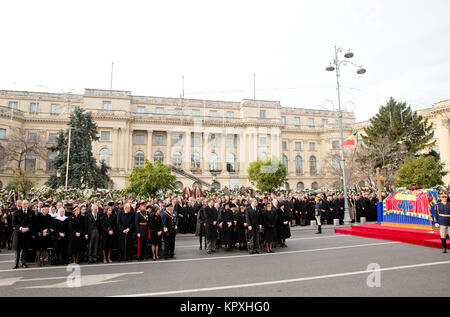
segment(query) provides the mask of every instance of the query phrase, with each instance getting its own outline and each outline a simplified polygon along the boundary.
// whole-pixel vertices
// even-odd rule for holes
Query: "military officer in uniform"
[[[447,253],[446,238],[450,224],[450,204],[448,204],[447,199],[448,201],[448,196],[444,194],[445,195],[441,195],[441,202],[438,206],[438,219],[440,230],[441,239],[442,243],[443,249],[442,253]]]
[[[146,210],[146,202],[141,200],[140,204],[140,208],[136,212],[136,217],[135,215],[136,220],[135,224],[137,240],[138,240],[137,249],[137,259],[138,261],[147,259],[148,255],[148,239],[149,231],[148,214]]]

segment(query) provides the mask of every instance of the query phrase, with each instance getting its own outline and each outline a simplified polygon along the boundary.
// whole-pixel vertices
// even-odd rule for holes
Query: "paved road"
[[[288,248],[277,248],[273,254],[250,255],[243,251],[226,252],[222,250],[210,256],[203,251],[198,250],[198,239],[191,236],[177,236],[176,260],[86,265],[80,265],[81,279],[81,287],[70,287],[68,281],[73,283],[66,266],[31,267],[27,269],[12,270],[13,260],[13,253],[0,253],[0,295],[5,296],[180,296],[186,297],[205,296],[235,297],[244,296],[254,297],[279,296],[450,296],[450,254],[443,254],[437,249],[388,241],[336,234],[332,229],[326,229],[323,235],[317,235],[311,230],[293,231],[293,237],[287,242]],[[379,265],[380,280],[374,278],[374,273],[367,266],[372,263]],[[375,284],[379,281],[381,287],[368,287],[367,280]]]

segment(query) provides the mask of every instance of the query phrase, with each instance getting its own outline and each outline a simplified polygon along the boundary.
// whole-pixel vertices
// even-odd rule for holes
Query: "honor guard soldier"
[[[149,216],[146,210],[146,202],[141,200],[139,208],[136,212],[136,217],[135,215],[136,220],[135,224],[137,240],[137,257],[138,261],[147,259],[148,255],[148,249],[149,227],[149,221],[148,223]]]
[[[163,224],[164,246],[164,259],[174,258],[175,240],[178,227],[177,226],[177,218],[173,211],[174,207],[170,202],[166,207],[163,219],[162,218]]]
[[[438,206],[438,219],[442,244],[443,249],[442,253],[447,253],[446,238],[450,224],[450,204],[448,204],[448,196],[444,194],[440,196],[441,200],[441,202]]]

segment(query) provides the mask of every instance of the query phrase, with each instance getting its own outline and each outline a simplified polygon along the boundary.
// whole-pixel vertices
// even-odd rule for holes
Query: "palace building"
[[[78,106],[89,111],[97,124],[100,139],[93,144],[93,153],[98,161],[103,160],[111,167],[109,174],[116,188],[127,187],[128,176],[134,167],[143,165],[145,159],[161,161],[172,166],[173,173],[177,176],[177,186],[182,187],[197,184],[205,186],[212,185],[219,187],[251,186],[247,178],[248,164],[260,157],[278,157],[288,166],[288,176],[285,188],[295,190],[322,188],[332,176],[324,171],[322,160],[334,150],[339,150],[339,139],[338,112],[330,111],[281,107],[280,102],[246,99],[236,102],[141,96],[134,96],[128,91],[85,89],[84,94],[67,94],[21,91],[0,91],[0,145],[8,139],[12,128],[17,128],[31,139],[42,134],[42,140],[50,147],[61,129],[66,129],[70,112],[73,106]],[[41,186],[53,172],[51,163],[54,153],[46,153],[46,157],[30,151],[25,156],[24,168],[35,172]],[[0,179],[2,187],[7,185],[9,177],[17,166],[17,162],[5,161],[4,144],[0,149]],[[343,112],[344,138],[354,130],[355,118],[353,113]]]
[[[279,158],[289,168],[285,189],[298,190],[324,188],[336,180],[336,174],[330,173],[327,166],[340,165],[340,150],[339,115],[337,111],[332,111],[285,107],[278,102],[246,99],[236,102],[141,96],[132,95],[130,91],[85,89],[83,94],[79,94],[0,90],[0,186],[6,186],[12,173],[17,167],[17,162],[5,159],[5,142],[9,139],[13,129],[20,129],[21,133],[31,139],[38,137],[48,146],[54,143],[59,131],[67,128],[68,119],[73,106],[78,106],[90,112],[98,127],[99,140],[93,143],[93,154],[99,163],[103,159],[111,168],[109,175],[116,189],[127,187],[128,177],[134,167],[143,165],[146,158],[152,163],[158,160],[171,166],[179,187],[199,185],[204,188],[210,185],[218,187],[252,186],[247,178],[247,170],[250,163],[258,158],[273,157]],[[422,115],[431,119],[435,124],[439,151],[448,171],[450,167],[450,150],[449,127],[450,100],[436,104],[433,108],[420,111]],[[44,156],[29,150],[26,154],[22,168],[33,171],[38,179],[38,185],[43,185],[54,171],[51,163],[55,154],[47,151]],[[344,139],[359,128],[363,128],[366,123],[355,123],[354,113],[343,112]],[[446,184],[450,183],[448,174]]]

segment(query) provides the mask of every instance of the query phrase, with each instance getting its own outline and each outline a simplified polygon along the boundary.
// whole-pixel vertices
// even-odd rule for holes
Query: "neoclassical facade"
[[[111,168],[110,175],[116,189],[127,187],[128,176],[134,167],[143,165],[145,159],[161,161],[172,166],[180,187],[211,184],[220,187],[251,186],[247,178],[248,164],[260,157],[278,157],[288,166],[288,175],[285,187],[294,190],[321,188],[334,176],[326,174],[322,161],[339,148],[338,112],[330,111],[282,107],[278,101],[248,100],[237,102],[134,96],[128,91],[85,89],[84,94],[67,94],[21,91],[0,91],[0,170],[1,185],[6,186],[8,179],[16,166],[15,162],[5,161],[3,144],[10,136],[11,128],[18,128],[30,137],[38,133],[44,135],[43,140],[49,147],[54,141],[59,130],[67,128],[68,117],[73,106],[79,106],[90,112],[98,126],[100,139],[93,144],[93,153],[98,161],[105,160]],[[27,153],[25,168],[33,170],[39,180],[39,185],[43,184],[54,171],[50,163],[54,153],[47,153],[47,157],[39,157],[34,153]],[[350,136],[355,127],[355,118],[353,113],[343,112],[344,137]]]

